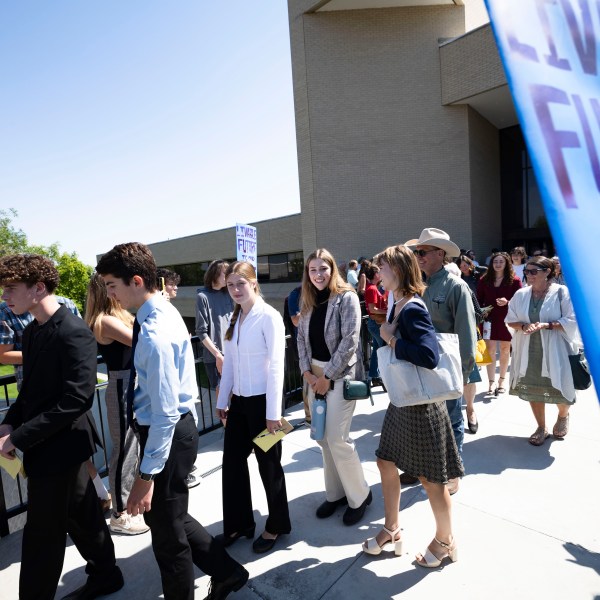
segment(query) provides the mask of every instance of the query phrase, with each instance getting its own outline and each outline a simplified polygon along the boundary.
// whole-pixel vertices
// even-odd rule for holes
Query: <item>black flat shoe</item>
[[[116,565],[114,570],[109,577],[100,579],[88,577],[87,582],[82,586],[69,594],[64,596],[62,600],[92,600],[99,597],[111,594],[123,588],[124,582],[121,570]]]
[[[471,423],[469,420],[468,424],[468,428],[470,432],[470,433],[474,434],[477,433],[479,425],[477,420],[475,423]]]
[[[274,546],[276,542],[279,538],[278,534],[276,538],[270,539],[265,538],[261,535],[253,541],[253,551],[259,554],[269,552]]]
[[[249,574],[245,568],[238,564],[231,575],[223,581],[217,581],[212,577],[210,581],[208,594],[205,600],[223,600],[232,592],[236,592],[244,586],[248,580]]]
[[[372,501],[372,492],[369,490],[368,496],[360,506],[356,508],[352,508],[348,507],[345,512],[343,516],[343,521],[345,525],[353,525],[357,523],[361,520],[364,515],[366,508]]]
[[[327,518],[333,515],[335,511],[338,506],[343,506],[347,504],[347,499],[345,495],[344,497],[332,502],[326,501],[321,504],[318,508],[315,515],[319,518]]]
[[[228,547],[232,545],[236,541],[242,537],[245,537],[249,539],[253,538],[255,533],[255,525],[247,529],[239,531],[227,536],[223,534],[219,537],[222,539],[224,547]]]

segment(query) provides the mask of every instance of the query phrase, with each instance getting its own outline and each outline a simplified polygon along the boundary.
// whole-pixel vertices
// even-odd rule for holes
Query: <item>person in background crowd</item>
[[[100,275],[93,274],[88,287],[86,303],[85,320],[95,337],[99,351],[106,365],[108,376],[108,384],[105,395],[108,425],[112,443],[112,450],[109,461],[109,479],[113,508],[109,526],[112,532],[128,535],[142,534],[150,530],[140,515],[133,517],[124,510],[137,473],[139,444],[133,429],[127,426],[126,417],[126,394],[129,383],[131,363],[131,351],[134,317],[122,308],[116,300],[108,297],[106,287]]]
[[[348,269],[346,281],[356,290],[358,285],[358,262],[353,259],[348,262]]]
[[[358,283],[356,289],[360,302],[364,302],[364,293],[367,285],[366,270],[370,265],[371,261],[367,259],[363,259],[360,263],[360,269],[358,279]],[[366,314],[366,306],[365,308],[364,314]]]
[[[376,455],[381,477],[385,511],[384,527],[377,536],[363,543],[363,552],[372,555],[379,555],[386,544],[393,544],[397,555],[402,555],[399,520],[400,486],[398,468],[418,476],[427,493],[436,523],[436,532],[425,553],[417,556],[417,565],[430,568],[437,567],[447,556],[454,562],[457,558],[456,543],[452,532],[451,501],[448,491],[449,479],[462,477],[464,471],[453,434],[451,422],[444,401],[434,403],[403,407],[389,405],[384,419],[379,446]],[[427,310],[421,301],[411,301],[418,299],[425,289],[415,255],[406,246],[395,246],[386,249],[376,257],[384,287],[393,292],[394,306],[387,323],[380,326],[383,342],[392,348],[396,357],[428,369],[436,368],[439,360],[438,346],[434,328]],[[398,323],[392,323],[395,317]]]
[[[495,248],[495,247],[491,249],[491,251],[490,255],[486,257],[485,264],[485,265],[489,267],[491,261],[492,255],[496,253],[502,251],[498,248]]]
[[[96,267],[105,282],[109,296],[115,298],[125,308],[137,310],[134,326],[134,366],[137,373],[137,382],[134,389],[130,386],[128,392],[128,418],[134,415],[140,438],[141,454],[140,469],[127,503],[127,512],[135,516],[141,512],[151,529],[153,551],[160,570],[165,600],[194,600],[195,565],[211,577],[208,600],[220,599],[242,587],[248,579],[248,572],[227,554],[221,541],[213,537],[188,512],[189,491],[185,481],[197,455],[198,439],[195,404],[198,394],[193,352],[189,334],[180,314],[158,291],[155,260],[147,246],[134,242],[116,246],[102,257]]]
[[[476,271],[475,265],[469,257],[465,255],[461,255],[457,260],[458,266],[460,270],[460,275],[463,281],[469,285],[470,289],[474,292],[476,292],[478,282],[480,278],[478,271]]]
[[[324,470],[326,499],[318,508],[315,515],[319,518],[327,518],[333,515],[337,507],[348,504],[343,519],[344,525],[352,525],[361,520],[372,498],[354,442],[350,437],[350,428],[356,402],[343,399],[343,377],[362,378],[362,362],[359,356],[359,342],[361,318],[359,302],[355,292],[339,275],[333,255],[325,249],[317,249],[308,256],[305,265],[302,287],[302,312],[298,329],[298,346],[301,373],[310,386],[311,402],[315,394],[326,395],[327,405],[325,435],[318,443],[322,447]]]
[[[221,383],[221,392],[217,404],[217,415],[226,422],[223,456],[223,538],[227,547],[241,537],[253,537],[255,529],[248,464],[247,460],[255,446],[252,440],[266,428],[270,434],[281,429],[281,392],[283,388],[285,353],[285,335],[283,321],[279,313],[262,299],[255,271],[250,262],[238,261],[230,265],[226,272],[227,289],[235,305],[229,327],[225,334],[225,355]],[[282,534],[288,534],[291,530],[284,472],[281,463],[281,440],[266,451],[257,448],[255,454],[268,503],[269,513],[263,533],[253,541],[253,550],[257,553],[269,552]]]
[[[555,255],[551,259],[555,266],[555,270],[552,282],[561,285],[566,285],[563,272],[562,273],[561,265],[559,257]]]
[[[181,278],[176,272],[166,268],[157,268],[157,276],[159,283],[159,289],[166,294],[167,299],[172,300],[177,296],[178,288]],[[164,290],[162,289],[161,284],[162,283],[161,279],[164,280]]]
[[[525,284],[525,278],[523,273],[525,266],[525,262],[527,258],[525,248],[521,246],[511,249],[510,256],[514,273],[520,279],[523,284]]]
[[[288,296],[284,304],[284,322],[292,338],[291,350],[299,361],[297,341],[297,328],[300,320],[301,312],[301,292],[302,286],[300,285],[293,289]],[[305,415],[305,423],[311,425],[311,419],[310,404],[308,394],[308,383],[303,379],[302,392],[303,403]],[[289,318],[290,325],[287,323],[286,318]]]
[[[504,385],[510,357],[511,335],[505,324],[509,301],[522,286],[521,280],[514,273],[509,255],[504,252],[500,252],[493,255],[490,267],[487,272],[480,280],[477,287],[477,299],[481,307],[493,306],[487,318],[491,325],[491,330],[489,338],[484,335],[488,351],[492,359],[492,363],[487,366],[489,385],[488,393],[503,394],[506,390]],[[497,388],[495,390],[496,356],[497,345],[499,347],[500,359],[499,357],[500,371]]]
[[[225,275],[229,263],[221,259],[212,261],[208,267],[204,276],[204,287],[197,289],[195,331],[203,346],[203,360],[210,387],[215,390],[217,401],[220,390],[220,380],[223,366],[224,336],[230,322],[231,315],[233,311],[233,302],[226,288]]]
[[[367,326],[372,342],[372,348],[370,358],[370,363],[368,375],[371,380],[371,385],[374,386],[382,385],[379,373],[377,358],[377,349],[384,345],[379,332],[380,326],[385,320],[385,316],[387,312],[387,297],[379,291],[378,286],[381,281],[379,273],[379,267],[373,263],[365,269],[365,274],[367,281],[367,285],[365,291],[365,303],[368,315]]]
[[[509,303],[506,323],[513,331],[513,359],[510,380],[511,392],[530,403],[537,425],[535,432],[529,437],[529,443],[540,447],[549,436],[545,420],[545,404],[557,404],[558,417],[553,429],[554,438],[562,439],[567,435],[569,426],[569,408],[577,399],[568,355],[577,354],[582,345],[568,288],[552,282],[555,272],[554,262],[546,257],[534,257],[528,261],[525,271],[530,285],[517,291]]]
[[[178,285],[181,279],[178,273],[166,268],[157,268],[157,284],[159,291],[161,291],[166,300],[170,301],[177,297]],[[198,468],[194,465],[191,471],[186,478],[186,483],[189,489],[194,488],[201,484],[201,479],[196,477],[193,473]]]
[[[476,255],[474,251],[472,250],[467,250],[466,255],[467,256],[472,260],[473,264],[477,267],[479,266],[479,262],[476,259]]]
[[[23,600],[50,600],[54,598],[63,566],[66,538],[68,533],[86,563],[87,582],[64,598],[79,600],[114,593],[123,587],[123,576],[116,563],[113,543],[85,464],[94,453],[99,439],[91,411],[95,393],[97,366],[97,347],[92,333],[83,321],[57,302],[53,293],[59,282],[59,274],[51,260],[39,254],[4,255],[0,260],[0,285],[3,289],[2,298],[15,315],[31,314],[33,318],[22,334],[23,383],[16,400],[10,406],[0,427],[0,456],[12,461],[15,449],[21,450],[27,477],[27,521],[23,530],[19,598]]]
[[[450,239],[446,232],[435,228],[425,228],[419,238],[408,241],[405,245],[414,249],[420,269],[426,276],[425,282],[427,286],[423,298],[431,317],[436,333],[454,333],[458,334],[464,383],[468,384],[472,373],[476,367],[475,361],[476,339],[476,319],[470,289],[466,283],[446,271],[443,266],[446,254],[451,258],[459,257],[459,248]],[[464,437],[464,422],[462,412],[462,398],[446,402],[459,454],[461,454]],[[450,495],[457,492],[459,485],[459,478],[452,478],[448,485]],[[407,482],[411,482],[414,474],[403,473],[407,478]]]
[[[543,249],[537,249],[533,251],[532,256],[535,257],[547,257],[547,251],[544,247]]]

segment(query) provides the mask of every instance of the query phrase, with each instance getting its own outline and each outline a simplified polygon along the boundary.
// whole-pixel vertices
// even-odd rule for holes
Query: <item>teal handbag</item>
[[[353,380],[349,378],[343,378],[343,395],[344,399],[349,401],[366,399],[370,399],[372,407],[374,406],[373,397],[372,399],[370,380]]]

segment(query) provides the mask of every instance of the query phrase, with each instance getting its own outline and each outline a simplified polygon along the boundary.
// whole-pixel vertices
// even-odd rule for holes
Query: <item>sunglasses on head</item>
[[[525,274],[534,276],[538,273],[545,270],[546,269],[537,268],[533,268],[531,269],[524,269],[524,272]]]
[[[416,256],[423,257],[427,255],[427,254],[438,250],[440,249],[435,248],[431,250],[416,250],[418,249],[413,250],[413,252]]]

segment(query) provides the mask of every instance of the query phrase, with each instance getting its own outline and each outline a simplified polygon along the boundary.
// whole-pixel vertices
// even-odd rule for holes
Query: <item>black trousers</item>
[[[160,570],[165,600],[194,600],[194,564],[217,581],[222,581],[231,575],[238,563],[231,558],[225,550],[222,541],[214,538],[206,531],[202,525],[188,514],[188,505],[189,493],[185,478],[191,470],[197,455],[198,435],[194,419],[190,412],[181,418],[175,429],[168,459],[163,470],[155,477],[151,511],[144,514],[145,521],[151,528],[153,550]],[[140,441],[142,455],[148,438],[148,427],[139,427]]]
[[[266,452],[257,447],[251,440],[266,428],[266,395],[247,397],[232,395],[225,431],[222,482],[224,534],[228,536],[236,532],[249,529],[255,525],[252,506],[250,478],[247,460],[254,447],[259,471],[266,495],[269,513],[265,527],[268,532],[274,534],[285,534],[291,531],[284,472],[281,463],[281,441]]]
[[[85,464],[85,462],[59,474],[39,477],[35,476],[28,477],[28,498],[27,521],[23,533],[19,594],[21,600],[52,600],[55,596],[63,565],[67,532],[83,558],[87,561],[86,572],[90,578],[104,579],[112,577],[116,563],[113,543]]]

